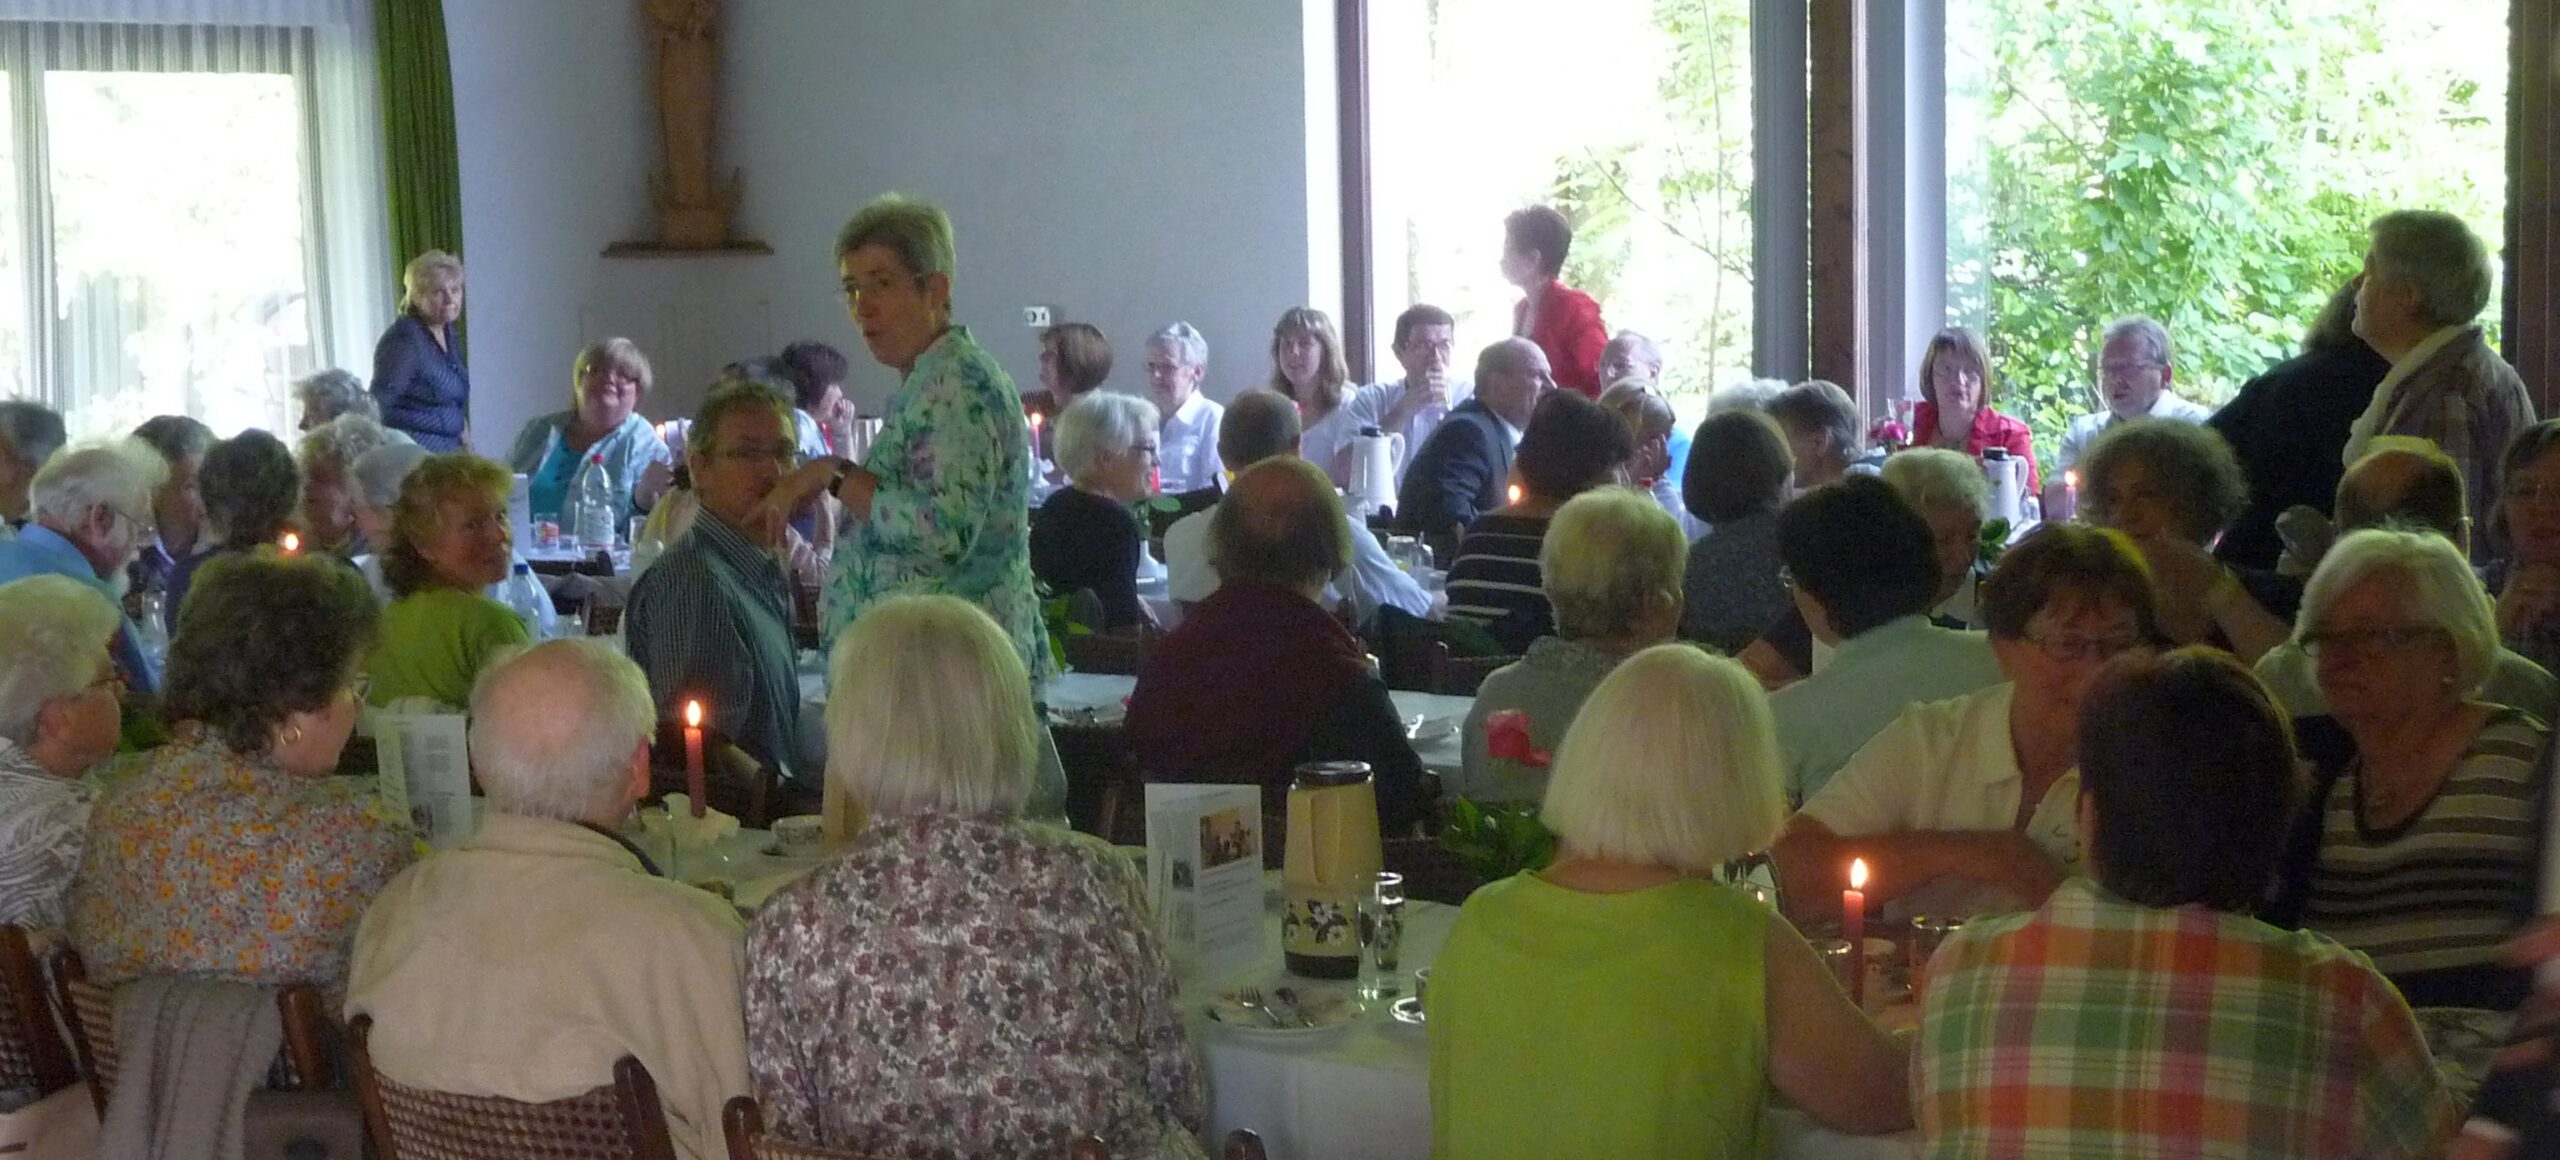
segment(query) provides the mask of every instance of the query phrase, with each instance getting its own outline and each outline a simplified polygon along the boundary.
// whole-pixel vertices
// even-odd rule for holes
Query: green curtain
[[[427,250],[441,249],[459,256],[464,255],[457,139],[451,73],[442,0],[378,0],[376,7],[377,52],[391,261],[400,266]],[[457,326],[456,355],[463,353],[464,338]]]

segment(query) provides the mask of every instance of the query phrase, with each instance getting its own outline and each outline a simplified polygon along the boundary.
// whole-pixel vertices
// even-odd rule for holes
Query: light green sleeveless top
[[[1427,997],[1435,1158],[1742,1157],[1767,1154],[1761,1111],[1768,1089],[1763,947],[1770,911],[1734,889],[1702,881],[1685,881],[1621,895],[1582,893],[1524,874],[1486,886],[1468,899],[1431,974]]]

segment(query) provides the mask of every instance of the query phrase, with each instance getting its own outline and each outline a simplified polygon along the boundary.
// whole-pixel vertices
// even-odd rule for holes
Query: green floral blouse
[[[1054,675],[1029,561],[1029,431],[1014,383],[963,327],[954,326],[925,351],[894,396],[865,466],[879,478],[871,517],[836,553],[836,571],[828,592],[825,636],[829,642],[873,603],[898,594],[945,594],[981,605],[1012,639],[1036,683]]]

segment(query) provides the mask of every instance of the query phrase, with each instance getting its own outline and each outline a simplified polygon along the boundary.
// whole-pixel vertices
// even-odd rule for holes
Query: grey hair
[[[1177,355],[1186,366],[1205,366],[1208,360],[1209,350],[1204,334],[1188,322],[1176,321],[1163,327],[1150,337],[1149,346],[1160,346]]]
[[[379,421],[379,405],[356,375],[344,369],[330,368],[295,381],[292,386],[293,396],[308,410],[317,412],[324,422],[349,414],[358,414]]]
[[[30,512],[39,521],[64,525],[78,524],[93,509],[102,505],[128,517],[142,517],[153,511],[153,493],[166,479],[168,466],[148,444],[132,439],[74,448],[54,455],[35,475],[30,486]]]
[[[2466,698],[2478,692],[2493,672],[2500,648],[2493,603],[2459,548],[2439,534],[2370,527],[2348,533],[2324,555],[2305,587],[2292,641],[2297,647],[2319,629],[2328,609],[2351,588],[2370,577],[2388,574],[2402,579],[2417,623],[2447,632],[2454,644],[2456,656],[2455,690]]]
[[[92,586],[67,576],[42,574],[0,585],[0,737],[23,747],[34,742],[39,716],[45,705],[87,689],[108,665],[104,645],[122,626],[121,612]]]
[[[1053,437],[1056,462],[1070,479],[1079,479],[1098,467],[1104,454],[1127,450],[1157,431],[1159,412],[1151,402],[1122,392],[1097,390],[1078,397],[1059,417]]]
[[[1854,459],[1863,451],[1864,437],[1856,405],[1842,388],[1826,380],[1816,379],[1797,384],[1771,396],[1764,405],[1766,410],[1784,426],[1819,431],[1824,435],[1826,444],[1845,461]]]
[[[30,469],[39,468],[67,442],[67,432],[61,415],[53,409],[35,401],[22,399],[0,400],[0,442],[5,442],[7,452],[17,457]]]
[[[404,269],[402,277],[403,293],[399,306],[402,311],[413,311],[417,299],[422,290],[432,283],[459,282],[464,281],[464,269],[458,257],[441,250],[429,250],[413,258]]]
[[[2174,352],[2168,331],[2163,324],[2149,317],[2136,315],[2119,318],[2105,326],[2101,336],[2101,352],[2104,346],[2125,338],[2135,338],[2140,341],[2150,360],[2164,367],[2174,365]]]
[[[1630,329],[1622,329],[1608,340],[1602,353],[1602,361],[1606,361],[1608,349],[1613,347],[1625,350],[1631,359],[1650,365],[1657,374],[1664,368],[1665,360],[1659,345],[1650,337]]]
[[[365,454],[392,442],[389,432],[375,420],[360,414],[349,413],[340,415],[303,433],[297,444],[298,459],[307,475],[315,465],[324,464],[342,471],[347,470]]]
[[[2459,325],[2476,319],[2488,302],[2492,278],[2488,253],[2482,240],[2456,215],[2439,211],[2405,210],[2381,215],[2370,227],[2373,264],[2378,272],[2417,291],[2426,320],[2437,327]]]
[[[1765,696],[1756,679],[1737,663],[1683,642],[1653,646],[1623,661],[1592,690],[1557,748],[1540,816],[1567,847],[1596,856],[1702,872],[1768,846],[1786,816],[1780,760]]]
[[[1789,389],[1790,384],[1782,380],[1771,378],[1758,378],[1727,386],[1712,393],[1708,412],[1710,416],[1743,409],[1765,410],[1768,403],[1781,393]]]
[[[1566,502],[1555,513],[1538,554],[1542,586],[1553,607],[1558,634],[1569,639],[1605,639],[1628,635],[1647,613],[1680,603],[1689,544],[1677,521],[1653,498],[1625,487],[1609,486],[1587,491]]]
[[[412,442],[389,442],[362,453],[349,467],[349,473],[355,482],[361,501],[370,508],[387,511],[396,505],[402,486],[409,474],[432,453]]]
[[[188,415],[164,414],[145,421],[134,430],[133,437],[148,445],[173,467],[180,461],[204,455],[215,439],[212,429]]]
[[[1031,792],[1040,760],[1039,729],[1023,658],[1003,631],[975,604],[943,595],[894,596],[870,607],[836,640],[830,670],[832,692],[825,710],[830,785],[869,809],[876,820],[936,810],[961,814],[1018,813]]]
[[[892,251],[914,276],[921,278],[937,274],[949,277],[955,273],[956,253],[953,230],[946,212],[930,203],[891,193],[878,198],[855,213],[839,231],[834,254],[839,261],[865,246],[880,245]]]
[[[1934,512],[1965,512],[1982,519],[1989,504],[1989,483],[1979,463],[1963,453],[1947,449],[1926,447],[1906,449],[1887,458],[1881,469],[1882,478],[1925,517]]]
[[[601,641],[562,639],[505,651],[484,666],[470,697],[469,751],[472,768],[494,809],[513,814],[574,823],[627,809],[633,753],[653,737],[657,717],[645,677],[635,663]]]

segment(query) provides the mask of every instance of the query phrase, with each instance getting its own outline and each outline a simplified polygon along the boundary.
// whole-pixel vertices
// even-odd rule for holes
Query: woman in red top
[[[1922,399],[1914,412],[1914,444],[1961,451],[1978,459],[1987,448],[1998,447],[2028,463],[2028,495],[2039,494],[2042,485],[2032,446],[2032,433],[2026,424],[1993,409],[1987,349],[1978,337],[1964,328],[1950,327],[1935,334],[1922,357],[1919,374]]]
[[[1571,227],[1559,211],[1544,205],[1517,210],[1504,219],[1505,245],[1500,268],[1505,279],[1523,290],[1526,296],[1515,305],[1514,335],[1532,340],[1547,356],[1555,384],[1596,400],[1602,388],[1597,366],[1609,336],[1598,303],[1587,294],[1564,286],[1558,279],[1572,239]]]

